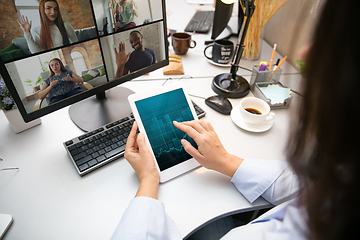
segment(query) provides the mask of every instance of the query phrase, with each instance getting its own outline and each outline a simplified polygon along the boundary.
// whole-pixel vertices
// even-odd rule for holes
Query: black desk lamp
[[[212,85],[212,89],[218,94],[225,97],[232,98],[240,98],[246,96],[250,90],[250,87],[248,81],[242,77],[236,75],[239,67],[239,63],[243,53],[244,47],[244,43],[249,24],[252,16],[255,10],[254,0],[240,0],[239,2],[242,6],[241,13],[239,10],[239,17],[243,16],[243,19],[238,42],[236,46],[235,53],[232,60],[230,73],[226,73],[218,75],[214,77]],[[232,0],[220,0],[227,4],[232,4],[236,1]],[[245,7],[245,13],[242,12]]]

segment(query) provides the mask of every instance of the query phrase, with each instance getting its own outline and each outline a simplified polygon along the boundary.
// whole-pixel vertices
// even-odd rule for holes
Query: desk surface
[[[123,157],[82,177],[78,175],[62,144],[63,142],[81,134],[81,130],[74,125],[68,116],[68,107],[42,118],[42,124],[19,134],[13,132],[4,115],[0,113],[0,156],[3,160],[0,164],[0,168],[19,167],[20,171],[0,171],[0,194],[1,198],[0,213],[11,214],[15,221],[3,239],[106,239],[110,238],[125,210],[137,191],[138,181],[136,174]],[[225,214],[270,206],[267,202],[261,198],[251,204],[235,189],[229,178],[216,172],[200,168],[160,185],[159,198],[164,204],[167,212],[175,222],[183,236],[210,219]],[[251,133],[238,128],[231,120],[230,116],[224,116],[207,107],[201,97],[192,99],[208,113],[204,119],[212,123],[225,147],[229,152],[244,158],[254,157],[259,158],[284,160],[284,147],[287,141],[289,118],[292,114],[296,105],[292,103],[289,109],[275,110],[276,116],[273,127],[268,132],[258,133]],[[166,85],[181,78],[191,94],[207,97],[215,94],[211,89],[212,77],[220,73],[229,72],[229,68],[218,67],[211,64],[203,56],[203,42],[209,36],[197,34],[192,35],[199,44],[182,57],[186,76],[171,76],[172,80],[167,81]],[[161,69],[123,85],[135,91],[161,86],[169,76],[164,76]],[[293,88],[297,87],[300,75],[282,75],[282,82]],[[171,0],[167,2],[172,9],[189,7],[184,1]],[[264,42],[261,57],[267,60],[271,55],[271,47]],[[173,17],[169,15],[169,28],[184,29],[186,23],[175,24]],[[296,73],[295,69],[285,62],[282,73]],[[241,65],[250,68],[258,62],[241,60]],[[238,74],[250,78],[250,73],[240,69]],[[233,106],[237,106],[241,99],[231,99]]]

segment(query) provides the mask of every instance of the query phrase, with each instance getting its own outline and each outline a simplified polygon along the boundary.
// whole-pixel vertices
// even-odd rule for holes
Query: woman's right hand
[[[25,33],[30,33],[31,28],[32,24],[32,21],[29,22],[27,17],[24,17],[22,14],[21,19],[21,21],[17,20],[20,26],[24,32]]]
[[[194,140],[198,146],[198,149],[194,148],[187,140],[183,139],[182,138],[181,142],[186,152],[188,153],[203,166],[206,168],[217,171],[231,177],[234,175],[240,165],[244,160],[233,155],[228,153],[223,146],[211,124],[208,122],[199,120],[201,121],[195,121],[185,122],[179,123],[174,121],[174,125],[179,129],[184,132]]]
[[[57,84],[57,80],[53,79],[50,78],[50,87],[52,87],[56,85]]]

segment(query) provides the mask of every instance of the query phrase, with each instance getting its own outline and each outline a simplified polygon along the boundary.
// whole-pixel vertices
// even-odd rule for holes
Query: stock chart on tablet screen
[[[194,120],[193,116],[183,91],[182,89],[177,89],[172,91],[137,101],[135,103],[142,121],[160,169],[162,171],[187,160],[192,157],[184,150],[181,144],[181,139],[185,139],[190,142],[193,146],[197,148],[196,143],[186,134],[182,131],[178,129],[173,125],[173,121],[181,122]]]

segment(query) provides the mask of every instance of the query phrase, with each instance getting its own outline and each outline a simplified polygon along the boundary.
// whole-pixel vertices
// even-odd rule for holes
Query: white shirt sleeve
[[[36,53],[42,51],[44,51],[43,50],[40,45],[40,26],[33,28],[30,33],[24,33],[24,36],[27,42],[29,49],[31,53]]]
[[[111,240],[126,239],[130,240],[137,239],[155,239],[159,240],[182,239],[180,234],[175,224],[165,212],[163,203],[157,200],[151,198],[145,197],[137,197],[133,199],[124,213],[122,218],[111,239]]]
[[[251,202],[255,201],[258,197],[262,196],[274,205],[293,197],[298,190],[296,177],[288,167],[289,163],[282,161],[254,159],[245,159],[238,169],[231,180],[238,190],[243,194],[246,199]],[[158,239],[162,240],[175,239],[181,239],[181,236],[175,224],[165,212],[163,204],[159,201],[151,198],[143,197],[136,197],[130,203],[113,235],[112,240],[119,239]],[[276,216],[283,217],[286,209],[284,207],[284,211],[277,211]]]
[[[297,178],[288,166],[290,163],[283,161],[257,159],[245,159],[236,172],[231,180],[235,186],[250,203],[252,203],[261,196],[271,203],[276,205],[295,197],[298,190],[298,185]]]

